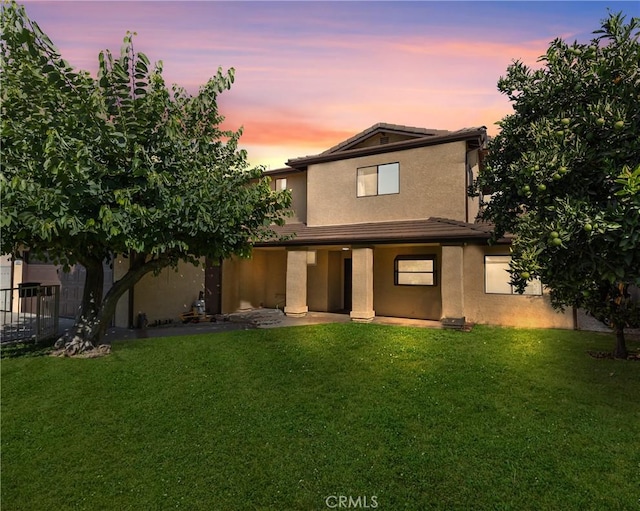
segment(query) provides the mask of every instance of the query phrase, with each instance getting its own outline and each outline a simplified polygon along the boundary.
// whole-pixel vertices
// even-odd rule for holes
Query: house
[[[523,295],[517,294],[509,283],[509,239],[490,244],[490,227],[476,221],[483,197],[468,197],[467,190],[480,170],[487,137],[485,127],[448,131],[379,123],[319,154],[290,159],[284,168],[266,171],[275,189],[290,189],[293,198],[292,215],[284,226],[276,227],[280,238],[255,244],[251,259],[232,258],[222,261],[205,261],[200,265],[180,264],[178,270],[164,269],[159,275],[147,274],[118,303],[114,324],[125,327],[135,325],[138,313],[144,313],[150,322],[172,320],[190,309],[202,290],[210,313],[228,313],[251,308],[281,308],[287,315],[298,316],[311,311],[343,312],[354,321],[368,322],[377,316],[429,319],[459,326],[463,321],[507,326],[575,328],[574,312],[559,313],[552,309],[547,294],[538,281],[530,284]],[[118,280],[128,266],[128,260],[116,257],[110,279]],[[43,280],[34,264],[23,267],[29,279]]]

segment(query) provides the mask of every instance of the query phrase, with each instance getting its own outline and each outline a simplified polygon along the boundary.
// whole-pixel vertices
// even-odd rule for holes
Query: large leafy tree
[[[540,68],[533,69],[516,60],[498,82],[498,89],[512,101],[513,112],[500,121],[501,132],[490,142],[486,167],[476,183],[476,193],[488,190],[494,193],[480,217],[495,224],[496,236],[513,233],[512,281],[521,291],[529,279],[538,278],[549,288],[552,304],[559,309],[569,306],[585,308],[598,318],[610,322],[616,333],[615,357],[627,357],[624,328],[638,325],[640,315],[637,292],[640,281],[640,46],[638,40],[639,18],[626,22],[623,14],[609,14],[588,44],[570,43],[556,38],[540,61]]]
[[[73,353],[93,347],[100,339],[114,313],[118,298],[145,274],[176,266],[180,261],[195,262],[201,257],[224,258],[232,254],[249,255],[252,243],[271,232],[269,225],[281,222],[290,202],[289,194],[273,192],[258,168],[249,168],[244,151],[238,149],[239,132],[221,131],[216,97],[233,84],[233,69],[225,73],[221,69],[193,96],[175,85],[170,90],[163,80],[161,62],[152,67],[146,55],[134,51],[133,34],[127,33],[119,57],[105,51],[100,53],[97,79],[65,62],[49,39],[16,3],[2,6],[1,86],[1,201],[2,253],[13,253],[25,247],[37,255],[45,255],[66,266],[79,262],[88,270],[80,316],[66,343],[67,350]],[[129,257],[129,270],[103,295],[103,261],[112,259],[116,253]]]

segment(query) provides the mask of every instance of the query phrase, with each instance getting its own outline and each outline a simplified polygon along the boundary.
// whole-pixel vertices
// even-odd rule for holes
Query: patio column
[[[358,248],[352,248],[352,308],[350,315],[352,321],[359,322],[371,322],[375,316],[375,312],[373,309],[373,248],[369,247],[360,247]]]
[[[442,300],[442,322],[445,326],[462,327],[465,321],[464,312],[464,247],[460,245],[456,246],[442,246],[441,296]]]
[[[22,258],[12,259],[12,274],[10,287],[13,289],[17,289],[19,285],[23,283],[24,265]],[[10,311],[20,313],[20,300],[18,292],[11,290],[11,306]]]
[[[284,311],[287,316],[299,317],[305,316],[308,311],[307,300],[307,249],[302,250],[288,250],[287,255],[286,288],[286,301]]]

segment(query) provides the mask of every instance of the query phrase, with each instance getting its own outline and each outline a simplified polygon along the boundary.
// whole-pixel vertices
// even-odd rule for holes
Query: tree
[[[273,192],[260,167],[249,168],[245,151],[237,149],[241,132],[221,131],[216,97],[232,85],[235,70],[219,71],[193,96],[175,85],[169,91],[163,79],[161,61],[152,68],[146,55],[134,51],[133,34],[127,33],[118,58],[107,51],[100,52],[97,79],[82,71],[75,71],[60,55],[52,43],[21,6],[13,3],[3,6],[1,54],[2,88],[1,153],[2,253],[14,253],[23,246],[66,267],[80,262],[87,270],[83,300],[78,321],[65,342],[69,354],[92,348],[98,343],[114,313],[117,300],[144,275],[185,261],[197,264],[199,257],[224,258],[232,254],[249,255],[254,241],[273,234],[270,225],[281,224],[291,201],[288,193]],[[129,271],[112,286],[103,299],[103,262],[118,254],[129,258]]]
[[[540,59],[541,67],[533,70],[517,60],[508,67],[507,75],[499,80],[498,89],[512,101],[513,112],[498,123],[502,130],[489,144],[486,166],[475,184],[474,193],[493,192],[480,218],[495,224],[495,235],[499,237],[508,232],[513,234],[511,272],[513,284],[522,292],[528,280],[538,278],[549,288],[553,307],[560,309],[572,306],[586,309],[596,317],[610,322],[616,333],[615,357],[627,357],[624,334],[625,327],[638,325],[640,318],[637,297],[632,296],[640,282],[640,45],[638,41],[639,18],[633,18],[626,24],[623,14],[610,14],[589,44],[569,43],[555,39]]]

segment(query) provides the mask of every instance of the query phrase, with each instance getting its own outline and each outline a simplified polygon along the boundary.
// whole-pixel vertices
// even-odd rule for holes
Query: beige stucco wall
[[[352,250],[343,250],[341,246],[308,249],[316,251],[316,264],[308,265],[308,281],[307,296],[309,311],[332,312],[345,310],[344,297],[345,287],[344,260],[353,258]]]
[[[222,286],[223,290],[222,313],[229,313],[244,309],[264,307],[283,309],[286,302],[287,249],[254,249],[251,259],[230,258],[223,262]],[[308,309],[314,311],[334,311],[342,308],[343,286],[343,259],[346,253],[338,249],[321,249],[308,248],[316,252],[316,264],[307,264],[307,293],[306,297]],[[303,253],[308,250],[303,248]]]
[[[326,250],[316,250],[316,264],[311,264],[307,266],[307,304],[310,311],[329,311],[329,290],[330,286],[329,271],[329,252]]]
[[[191,310],[193,302],[198,299],[199,292],[204,290],[204,259],[198,266],[180,262],[177,271],[169,268],[163,269],[159,275],[155,276],[151,273],[147,274],[134,286],[134,320],[140,312],[145,313],[149,322],[160,320],[176,320],[180,314]],[[113,271],[116,277],[125,268],[120,268],[118,272]],[[119,302],[119,306],[127,299],[124,295]]]
[[[373,306],[377,316],[403,317],[420,319],[441,320],[441,295],[440,284],[441,252],[440,247],[434,246],[395,247],[391,248],[376,246],[374,253],[374,297]],[[395,286],[394,281],[394,260],[397,255],[417,255],[436,255],[436,286]]]
[[[464,295],[465,314],[467,321],[475,323],[518,327],[561,328],[571,329],[574,327],[572,310],[568,310],[564,313],[558,313],[551,306],[547,295],[539,296],[488,294],[484,292],[484,254],[509,254],[508,247],[504,246],[488,247],[468,244],[465,248],[464,269]]]
[[[284,178],[287,180],[287,189],[291,192],[292,202],[291,208],[293,215],[286,218],[286,223],[305,223],[307,219],[307,172],[297,172],[273,176],[271,186],[274,190],[277,179]]]
[[[345,309],[344,300],[344,258],[351,255],[348,253],[340,249],[328,251],[328,277],[329,281],[327,311],[336,311]]]
[[[271,250],[267,249],[254,249],[251,259],[245,259],[234,257],[224,260],[222,267],[222,313],[230,313],[245,309],[262,307],[283,309],[285,303],[286,281],[286,269],[287,265],[286,250],[282,249]]]
[[[433,216],[465,221],[466,217],[465,161],[466,143],[461,141],[451,143],[349,159],[309,166],[307,173],[308,196],[307,201],[307,222],[309,226],[346,224],[427,218]],[[363,197],[356,197],[357,168],[362,167],[397,162],[400,166],[400,190],[398,194]]]

